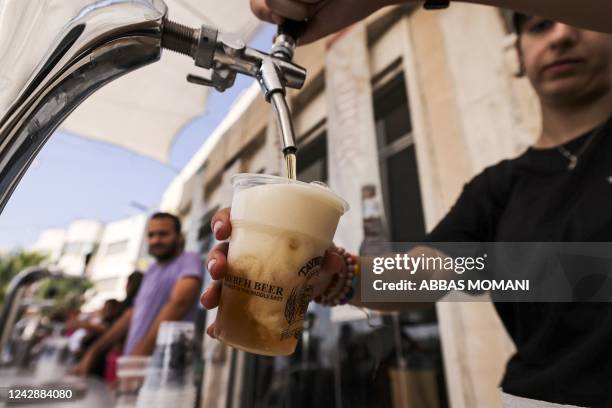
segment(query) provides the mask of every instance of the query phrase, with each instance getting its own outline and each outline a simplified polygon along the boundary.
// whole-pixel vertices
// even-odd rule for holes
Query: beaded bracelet
[[[336,247],[336,252],[343,257],[346,266],[339,273],[334,275],[331,282],[322,294],[313,300],[318,303],[328,306],[345,305],[355,295],[355,285],[359,275],[360,270],[359,265],[358,258],[341,247]]]

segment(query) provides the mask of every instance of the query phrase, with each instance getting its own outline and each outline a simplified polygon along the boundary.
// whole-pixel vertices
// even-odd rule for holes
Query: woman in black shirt
[[[516,159],[504,161],[485,170],[466,185],[461,196],[447,215],[427,237],[430,242],[466,241],[489,242],[493,241],[510,242],[612,241],[612,87],[612,35],[583,30],[550,20],[517,14],[514,22],[519,36],[517,45],[523,73],[528,76],[540,100],[542,113],[542,131],[536,143]],[[612,407],[612,307],[607,303],[499,303],[494,305],[518,350],[510,360],[501,385],[506,407],[523,406],[526,397],[539,407],[552,407],[556,404],[570,404],[574,406]],[[227,209],[212,217],[218,239],[225,239],[230,235],[229,213]],[[212,250],[208,257],[217,261],[211,273],[216,279],[222,278],[226,245]],[[324,263],[326,271],[331,275],[345,267],[338,254],[330,253]],[[207,308],[216,307],[220,289],[218,285],[201,298]],[[401,310],[411,306],[390,303],[385,309]],[[367,307],[372,305],[360,303],[357,296],[351,303]]]

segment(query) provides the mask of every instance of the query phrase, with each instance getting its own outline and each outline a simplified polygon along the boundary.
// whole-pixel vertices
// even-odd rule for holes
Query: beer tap
[[[289,21],[280,26],[270,54],[248,47],[241,39],[231,34],[220,32],[214,28],[203,25],[200,29],[192,29],[166,19],[163,24],[162,47],[193,57],[196,66],[211,70],[210,79],[195,75],[188,75],[187,80],[192,83],[212,87],[221,92],[233,86],[237,73],[255,78],[258,82],[266,101],[273,106],[276,116],[284,155],[294,157],[297,150],[292,118],[288,105],[286,88],[300,89],[306,80],[306,70],[292,62],[297,39],[303,24]]]
[[[0,21],[23,21],[24,25],[17,35],[12,24],[0,24],[0,48],[3,58],[0,67],[0,214],[29,166],[56,129],[81,103],[102,87],[128,73],[159,61],[162,47],[193,57],[196,66],[212,70],[209,78],[193,75],[187,76],[190,82],[213,87],[221,91],[233,86],[237,73],[245,74],[257,79],[266,98],[274,107],[282,137],[283,150],[288,162],[295,159],[296,146],[291,118],[286,99],[286,88],[300,89],[305,82],[306,70],[291,62],[296,38],[281,30],[270,54],[247,47],[241,39],[206,26],[195,30],[167,20],[168,10],[163,0],[134,1],[130,0],[97,1],[89,0],[73,0],[69,1],[43,0],[35,2],[20,0],[0,0]],[[49,25],[44,30],[28,29],[38,24]],[[53,27],[58,31],[50,36]]]

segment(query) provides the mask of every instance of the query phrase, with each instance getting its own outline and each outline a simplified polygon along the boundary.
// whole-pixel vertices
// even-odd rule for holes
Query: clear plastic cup
[[[310,280],[318,274],[324,253],[331,245],[340,218],[348,209],[348,204],[322,183],[306,183],[281,177],[256,174],[239,174],[232,178],[234,189],[231,214],[232,231],[228,255],[228,269],[224,278],[215,332],[216,337],[226,344],[248,352],[264,355],[281,356],[293,353],[302,330],[304,318],[313,290]]]
[[[171,406],[175,408],[192,408],[195,403],[195,389],[193,368],[194,356],[194,324],[190,322],[162,322],[156,338],[156,346],[147,369],[146,379],[139,393],[136,406],[140,408],[165,408]]]
[[[136,402],[139,391],[143,384],[147,372],[147,368],[151,358],[146,356],[122,356],[117,359],[117,391],[115,408],[124,408],[133,407]]]

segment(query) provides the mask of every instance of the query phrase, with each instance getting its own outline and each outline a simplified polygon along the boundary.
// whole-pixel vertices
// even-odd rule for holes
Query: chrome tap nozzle
[[[285,99],[287,87],[297,89],[302,87],[306,78],[306,70],[292,62],[296,39],[284,32],[278,34],[270,55],[249,47],[239,38],[233,35],[220,32],[214,28],[203,26],[199,29],[193,29],[168,20],[164,20],[162,47],[190,56],[195,62],[195,66],[212,70],[210,78],[193,75],[188,76],[188,81],[200,85],[211,86],[221,92],[234,85],[236,74],[243,74],[257,79],[266,101],[272,104],[277,117],[284,152],[296,152],[295,137],[289,108]]]

